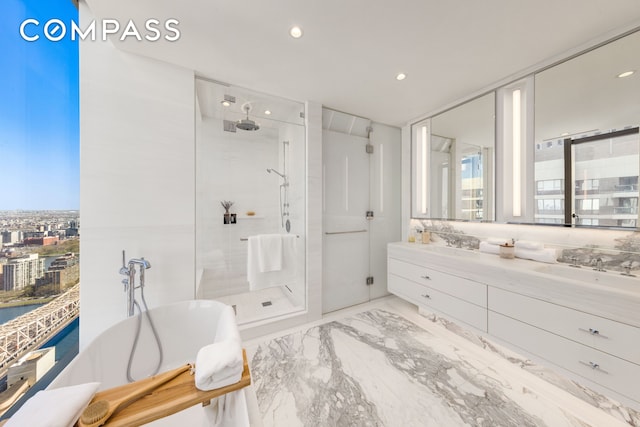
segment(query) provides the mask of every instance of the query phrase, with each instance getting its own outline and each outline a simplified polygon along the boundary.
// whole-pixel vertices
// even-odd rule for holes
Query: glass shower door
[[[370,207],[370,158],[365,149],[369,139],[326,130],[323,133],[324,189],[324,241],[323,261],[324,265],[323,312],[327,312],[369,301],[370,297],[370,287],[366,285],[370,265],[370,249],[369,222],[365,216]]]

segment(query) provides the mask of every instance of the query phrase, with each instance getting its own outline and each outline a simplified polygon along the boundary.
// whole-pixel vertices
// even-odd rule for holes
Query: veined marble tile
[[[599,393],[589,388],[569,379],[553,370],[540,365],[517,353],[484,337],[475,334],[453,322],[432,314],[425,317],[431,321],[487,350],[492,352],[520,368],[537,376],[591,405],[596,407],[631,426],[640,426],[640,412],[627,407],[613,399]]]
[[[261,343],[257,347],[251,363],[256,395],[265,426],[533,426],[606,426],[624,425],[612,417],[594,408],[584,414],[577,408],[563,408],[545,393],[555,396],[556,390],[535,391],[530,380],[532,374],[516,372],[510,376],[501,376],[496,356],[492,355],[493,363],[487,362],[490,358],[478,357],[455,343],[431,332],[395,313],[379,309],[374,309],[315,326]],[[592,415],[597,410],[597,420],[581,419]],[[511,364],[502,362],[515,370]]]

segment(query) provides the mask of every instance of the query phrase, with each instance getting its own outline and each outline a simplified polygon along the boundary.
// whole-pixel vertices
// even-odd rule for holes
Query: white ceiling
[[[178,18],[181,37],[177,42],[152,42],[129,40],[117,44],[119,48],[193,69],[198,75],[299,101],[312,100],[331,108],[363,116],[382,123],[402,125],[513,75],[624,28],[640,24],[640,3],[636,0],[353,0],[192,0],[188,2],[173,0],[86,0],[96,19],[115,18],[123,22],[133,18],[136,24],[150,18]],[[293,24],[303,27],[304,36],[296,41],[287,34]],[[398,72],[407,73],[407,79],[401,82],[394,80]]]

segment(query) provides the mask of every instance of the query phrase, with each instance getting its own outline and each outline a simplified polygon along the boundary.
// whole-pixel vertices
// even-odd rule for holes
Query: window
[[[78,22],[78,11],[70,0],[24,0],[4,2],[0,26],[8,31],[0,39],[0,46],[6,61],[0,85],[0,153],[2,176],[2,190],[0,194],[0,295],[2,303],[18,299],[30,301],[30,305],[0,309],[0,322],[7,332],[0,357],[0,367],[10,369],[16,360],[34,350],[53,358],[51,350],[38,351],[39,346],[55,346],[55,361],[69,361],[78,350],[79,244],[79,131],[78,42],[70,39],[69,35],[56,42],[49,41],[43,34],[44,23],[54,18],[66,23]],[[28,30],[41,36],[38,40],[29,42],[19,37],[19,26],[28,18],[41,22]],[[52,378],[48,375],[30,387],[42,390]],[[48,326],[34,330],[32,325],[36,323]],[[19,399],[11,410],[15,410],[25,399]]]

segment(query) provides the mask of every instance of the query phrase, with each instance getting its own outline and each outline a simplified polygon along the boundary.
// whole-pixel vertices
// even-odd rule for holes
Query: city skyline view
[[[78,11],[70,0],[56,0],[44,2],[36,0],[5,0],[0,18],[0,48],[3,52],[3,77],[0,81],[0,93],[4,94],[0,102],[0,175],[3,183],[0,195],[0,211],[23,210],[79,210],[79,125],[78,42],[65,37],[60,42],[53,42],[43,37],[33,42],[24,41],[20,35],[20,24],[26,19],[36,19],[43,23],[54,18],[65,22],[78,21]]]

